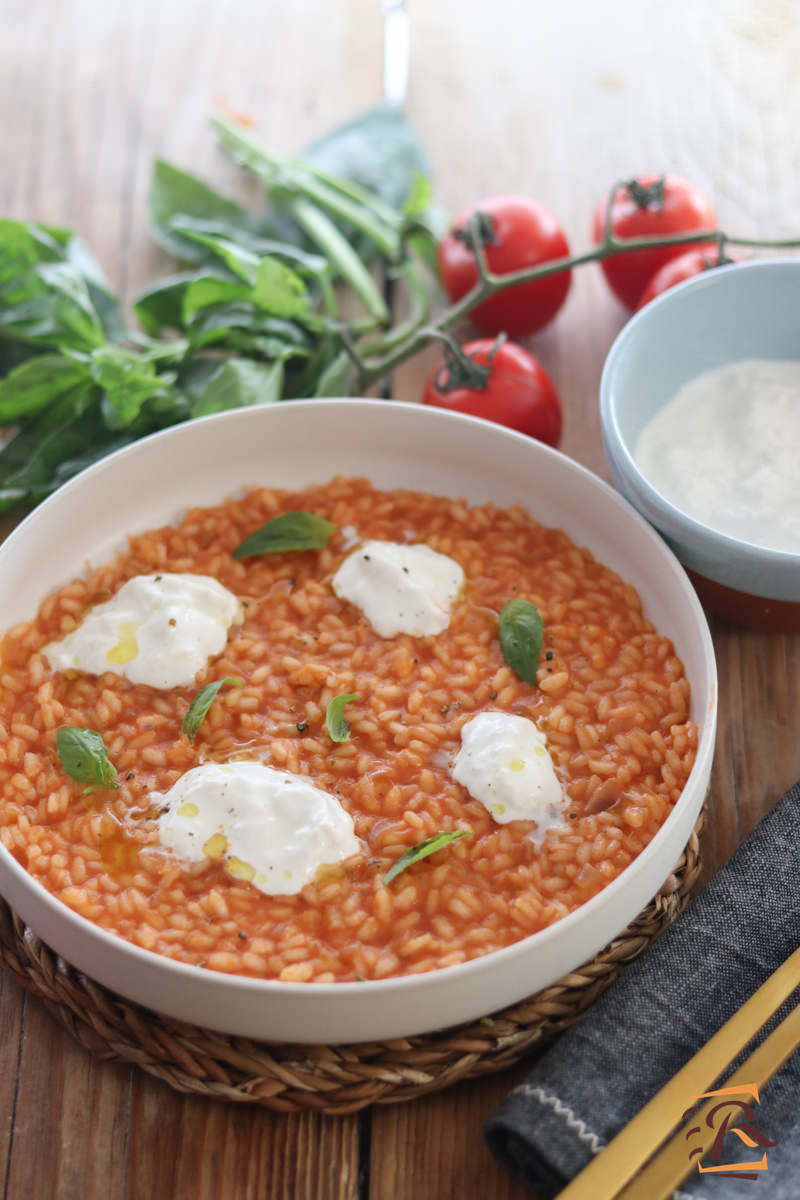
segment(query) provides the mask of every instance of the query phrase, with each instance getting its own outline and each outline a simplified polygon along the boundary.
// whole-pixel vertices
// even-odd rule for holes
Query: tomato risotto
[[[251,977],[318,982],[365,980],[423,972],[473,959],[537,932],[577,908],[617,877],[655,835],[677,801],[694,761],[698,732],[689,718],[690,687],[673,646],[645,620],[636,591],[559,531],[541,527],[522,508],[498,509],[407,491],[380,492],[363,480],[342,478],[300,491],[255,490],[214,507],[192,510],[179,524],[130,538],[127,551],[48,596],[35,619],[8,632],[0,644],[0,838],[30,874],[71,909],[134,944],[183,962]],[[164,794],[193,767],[251,761],[302,777],[334,797],[351,818],[360,853],[324,868],[297,894],[271,895],[232,873],[218,857],[188,862],[167,851],[158,836]],[[89,610],[116,595],[127,580],[160,572],[207,576],[220,582],[243,605],[224,645],[189,685],[158,689],[109,672],[55,671],[43,650],[79,626]],[[433,635],[379,636],[356,605],[338,595],[330,581],[354,546],[369,539],[424,545],[460,564],[465,578],[445,629]],[[452,775],[464,725],[482,712],[504,712],[533,720],[543,736],[563,794],[562,817],[539,838],[533,820],[498,821]],[[271,517],[297,511],[318,514],[338,527],[323,548],[236,558],[234,549]],[[543,645],[534,687],[524,682],[505,661],[498,637],[498,613],[515,597],[533,602],[543,619]],[[57,732],[68,725],[96,730],[104,742],[120,786],[88,792],[64,772],[55,749]],[[220,688],[192,742],[181,727],[199,687],[230,676],[244,685]],[[412,847],[440,832],[472,830],[386,881],[388,871]],[[326,725],[326,707],[345,695],[349,740],[334,741]]]

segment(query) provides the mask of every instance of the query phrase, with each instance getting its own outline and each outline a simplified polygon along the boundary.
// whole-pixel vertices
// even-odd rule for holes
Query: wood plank
[[[254,1107],[180,1095],[142,1073],[137,1073],[133,1085],[128,1153],[129,1168],[127,1200],[153,1200],[157,1198],[192,1196],[193,1200],[262,1200],[266,1195],[272,1200],[358,1200],[358,1117],[324,1117],[309,1113],[285,1116]]]
[[[494,1162],[483,1142],[482,1125],[511,1089],[524,1079],[528,1068],[522,1064],[496,1075],[458,1085],[407,1104],[375,1107],[372,1114],[372,1136],[369,1179],[371,1200],[443,1200],[452,1197],[489,1197],[493,1200],[530,1200],[534,1193],[516,1182]]]
[[[36,1200],[97,1200],[124,1197],[126,1173],[127,1103],[131,1069],[121,1065],[99,1062],[84,1051],[47,1012],[43,1004],[32,997],[27,1001],[13,1133],[13,1145],[6,1177],[6,1200],[24,1197]]]
[[[13,1132],[18,1092],[20,1063],[26,1008],[28,998],[23,990],[7,972],[0,972],[0,1029],[4,1030],[0,1041],[0,1124],[0,1178],[5,1196],[5,1178]]]

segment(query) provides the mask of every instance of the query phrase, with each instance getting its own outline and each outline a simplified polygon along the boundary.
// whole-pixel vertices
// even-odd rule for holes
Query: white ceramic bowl
[[[731,265],[702,273],[663,294],[630,319],[615,341],[606,359],[600,387],[600,414],[606,454],[616,486],[662,534],[689,571],[704,602],[723,616],[757,628],[800,632],[800,555],[762,547],[717,531],[685,513],[661,495],[639,469],[633,451],[644,425],[692,378],[715,367],[750,358],[800,359],[800,260],[779,259]]]
[[[542,523],[558,526],[637,587],[655,627],[673,639],[692,686],[692,716],[701,729],[697,759],[680,800],[659,833],[624,873],[577,911],[536,935],[469,963],[415,976],[364,983],[298,984],[242,978],[181,964],[137,947],[93,925],[54,898],[0,846],[0,892],[38,935],[75,966],[128,998],[169,1015],[223,1031],[267,1040],[333,1043],[412,1035],[470,1020],[538,991],[590,958],[627,925],[659,889],[683,850],[703,801],[710,773],[715,733],[717,696],[715,662],[706,620],[683,571],[667,547],[629,505],[594,475],[552,449],[495,425],[420,406],[376,401],[302,401],[225,413],[161,432],[117,453],[84,472],[33,512],[0,548],[0,629],[32,616],[46,593],[78,574],[85,562],[100,563],[125,546],[126,536],[178,519],[187,507],[219,501],[249,485],[297,486],[326,480],[336,474],[368,476],[378,487],[408,487],[476,502],[521,503]]]

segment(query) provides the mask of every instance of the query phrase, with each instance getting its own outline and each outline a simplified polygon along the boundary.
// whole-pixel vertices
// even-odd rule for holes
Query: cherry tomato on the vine
[[[520,346],[507,341],[495,349],[496,343],[491,339],[480,339],[462,346],[464,353],[478,364],[487,365],[491,359],[491,369],[486,388],[464,386],[446,390],[449,379],[449,369],[443,365],[433,372],[426,385],[423,396],[424,403],[492,421],[533,437],[555,447],[559,443],[562,427],[562,413],[559,398],[551,379],[538,361]]]
[[[669,174],[663,177],[644,175],[617,189],[611,208],[611,230],[618,238],[654,237],[714,228],[717,221],[711,203],[703,193],[691,183],[677,176]],[[685,252],[686,246],[675,245],[621,253],[601,262],[602,269],[611,288],[620,300],[631,309],[635,308],[650,279],[666,263]],[[604,199],[596,209],[593,220],[593,238],[596,244],[603,241],[608,201]]]
[[[469,292],[479,278],[473,250],[465,234],[469,219],[476,211],[488,217],[488,237],[484,241],[487,264],[492,273],[505,274],[567,256],[570,250],[565,235],[555,216],[544,206],[526,197],[500,196],[489,198],[462,214],[438,247],[438,265],[441,282],[451,302],[456,302]],[[571,271],[565,270],[539,280],[515,286],[497,293],[471,311],[470,318],[480,330],[493,334],[505,332],[512,336],[524,336],[539,330],[553,318],[564,302],[570,285]]]
[[[642,308],[652,300],[677,284],[696,275],[719,265],[719,254],[717,245],[702,245],[693,248],[668,262],[655,273],[645,288],[638,302],[637,310]],[[722,263],[739,261],[724,253]]]

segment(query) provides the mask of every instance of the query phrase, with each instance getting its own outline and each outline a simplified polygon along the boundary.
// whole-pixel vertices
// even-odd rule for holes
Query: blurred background
[[[408,0],[410,55],[406,111],[419,132],[432,164],[436,198],[452,215],[486,195],[523,192],[548,205],[559,217],[575,250],[588,245],[591,211],[615,179],[668,169],[686,176],[713,198],[722,227],[730,233],[787,236],[798,213],[800,6],[793,0],[673,0],[623,0],[610,6],[590,0]],[[383,14],[380,0],[169,0],[0,0],[3,36],[0,48],[0,211],[6,215],[67,225],[84,234],[114,284],[129,298],[170,266],[148,236],[145,200],[152,160],[159,155],[207,179],[224,192],[255,201],[254,191],[219,150],[205,118],[220,104],[251,116],[257,136],[276,153],[290,153],[383,97]],[[625,317],[594,266],[575,272],[571,297],[553,325],[528,343],[553,376],[565,402],[566,427],[563,448],[603,472],[593,393],[606,350]],[[396,372],[395,395],[416,399],[425,371],[419,361]]]

